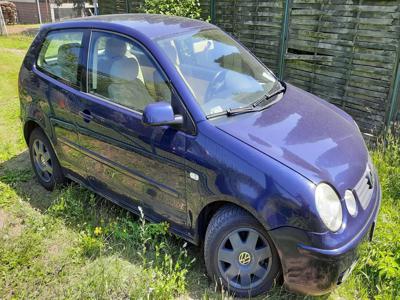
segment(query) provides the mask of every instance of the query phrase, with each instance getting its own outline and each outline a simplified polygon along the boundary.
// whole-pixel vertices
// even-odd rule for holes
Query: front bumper
[[[360,232],[345,244],[333,249],[323,249],[313,247],[312,239],[309,232],[291,227],[282,227],[269,232],[277,248],[281,261],[284,280],[284,286],[290,291],[303,294],[312,295],[321,295],[329,292],[344,281],[351,272],[355,265],[358,258],[358,253],[359,245],[364,242],[369,242],[372,238],[379,209],[381,200],[381,192],[379,187],[375,197],[374,206],[367,221]]]

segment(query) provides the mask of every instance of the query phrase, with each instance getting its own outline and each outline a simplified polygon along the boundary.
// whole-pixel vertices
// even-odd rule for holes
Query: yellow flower
[[[100,227],[96,227],[94,231],[95,235],[100,235],[102,232],[102,228]]]

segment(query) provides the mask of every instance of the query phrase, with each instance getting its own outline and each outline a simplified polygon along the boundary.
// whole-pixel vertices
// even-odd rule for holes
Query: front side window
[[[231,109],[247,106],[256,102],[279,87],[279,82],[271,72],[265,67],[252,55],[238,43],[219,29],[211,29],[189,33],[157,40],[158,44],[174,65],[193,94],[205,114],[209,115]]]
[[[172,93],[165,79],[145,50],[138,44],[128,38],[110,33],[102,32],[93,32],[92,35],[89,53],[88,74],[89,78],[89,93],[105,98],[115,103],[137,111],[142,112],[147,104],[154,102],[161,101],[171,102]]]
[[[82,50],[82,46],[83,32],[73,31],[55,31],[48,34],[44,42],[38,57],[37,64],[38,67],[45,72],[62,79],[68,83],[74,85],[78,85],[78,72],[79,60]]]

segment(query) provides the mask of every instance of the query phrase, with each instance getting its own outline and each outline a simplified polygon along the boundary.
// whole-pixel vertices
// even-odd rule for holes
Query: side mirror
[[[170,103],[164,102],[156,102],[147,105],[144,110],[143,114],[142,119],[143,124],[150,126],[176,125],[180,125],[183,124],[183,117],[180,115],[175,115],[172,107]]]

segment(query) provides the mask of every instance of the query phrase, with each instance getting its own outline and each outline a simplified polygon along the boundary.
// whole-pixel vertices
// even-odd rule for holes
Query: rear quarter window
[[[64,30],[62,31],[50,32],[46,37],[37,59],[37,65],[40,70],[51,75],[61,79],[65,82],[76,86],[78,83],[78,73],[79,59],[83,51],[82,47],[83,31],[70,31]]]

